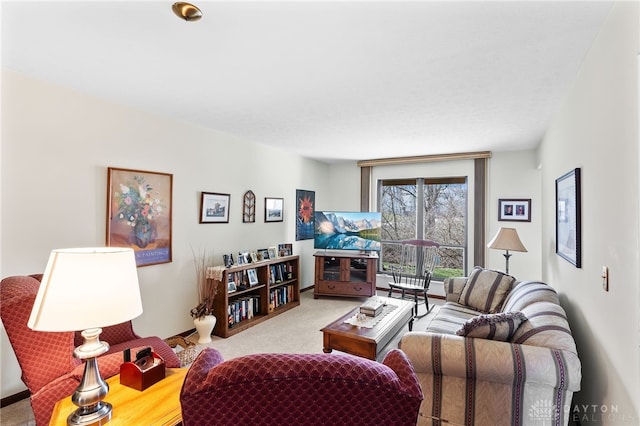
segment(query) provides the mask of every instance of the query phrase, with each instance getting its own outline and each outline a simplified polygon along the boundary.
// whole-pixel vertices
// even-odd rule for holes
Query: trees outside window
[[[379,181],[378,188],[379,192],[378,196],[379,210],[382,214],[382,239],[381,266],[383,270],[388,270],[390,266],[399,263],[400,241],[408,239],[428,239],[438,242],[441,246],[439,251],[440,261],[434,274],[434,279],[443,279],[449,276],[464,276],[464,260],[466,256],[467,224],[466,214],[467,210],[467,180],[464,176],[454,178],[426,178],[383,180]]]

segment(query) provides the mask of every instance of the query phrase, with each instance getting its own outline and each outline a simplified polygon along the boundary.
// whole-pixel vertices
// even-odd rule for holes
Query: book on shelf
[[[293,285],[287,285],[270,290],[269,297],[269,303],[271,310],[288,303],[294,301],[295,297]]]
[[[253,319],[255,316],[260,314],[260,296],[249,296],[247,297],[240,297],[230,302],[228,306],[228,325],[231,329],[234,325],[243,321]]]
[[[383,303],[377,300],[370,300],[361,305],[359,311],[364,314],[368,316],[372,316],[374,317],[382,313],[384,307]]]

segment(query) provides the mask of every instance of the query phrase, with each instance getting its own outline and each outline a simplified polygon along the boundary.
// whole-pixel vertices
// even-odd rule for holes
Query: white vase
[[[213,330],[216,323],[216,317],[213,315],[207,315],[201,318],[194,318],[194,325],[199,335],[198,344],[207,344],[212,341],[211,336]]]

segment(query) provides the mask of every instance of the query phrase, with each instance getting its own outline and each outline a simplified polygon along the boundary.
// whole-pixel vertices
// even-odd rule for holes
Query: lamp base
[[[111,404],[103,401],[109,390],[108,384],[101,378],[98,366],[97,356],[107,352],[110,349],[108,343],[99,341],[99,336],[102,330],[99,328],[83,330],[82,335],[85,339],[83,344],[74,350],[74,357],[85,360],[85,366],[83,375],[80,383],[78,387],[71,396],[72,402],[79,407],[67,419],[67,424],[71,426],[90,426],[106,424],[111,418],[112,408]]]
[[[506,253],[502,255],[505,257],[506,261],[506,266],[505,273],[508,274],[509,274],[509,259],[512,255],[509,252],[509,250],[506,250]]]
[[[67,425],[72,426],[101,426],[106,424],[111,419],[112,413],[112,404],[105,402],[100,402],[94,407],[80,407],[67,418]]]

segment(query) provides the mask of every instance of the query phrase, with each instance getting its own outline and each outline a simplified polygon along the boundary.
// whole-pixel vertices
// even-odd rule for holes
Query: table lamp
[[[61,249],[51,252],[35,301],[28,323],[29,327],[35,331],[54,332],[81,331],[85,342],[74,350],[74,356],[85,361],[83,377],[78,387],[71,396],[73,402],[79,408],[67,417],[67,425],[88,425],[111,419],[112,405],[103,401],[109,390],[108,384],[101,378],[98,366],[97,357],[109,351],[109,344],[98,339],[103,327],[121,323],[132,319],[142,314],[142,307],[134,252],[131,248],[108,247]],[[42,356],[46,356],[45,347]]]
[[[520,240],[515,228],[510,228],[502,227],[493,239],[488,243],[487,247],[493,249],[499,249],[506,250],[504,256],[506,260],[506,268],[505,272],[509,274],[509,259],[512,255],[508,251],[528,252]]]

